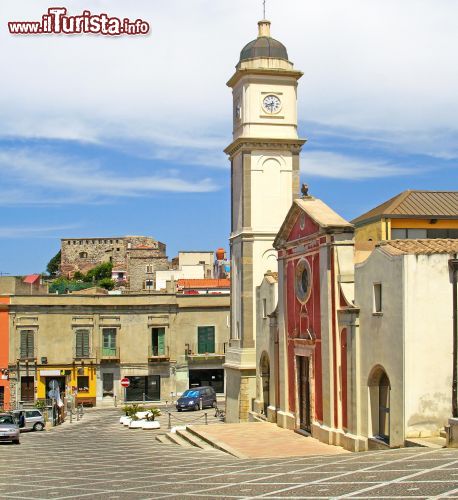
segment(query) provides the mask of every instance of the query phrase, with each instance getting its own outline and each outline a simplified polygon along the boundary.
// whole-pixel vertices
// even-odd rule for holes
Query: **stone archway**
[[[371,432],[372,436],[389,444],[390,440],[390,396],[391,386],[389,378],[385,370],[381,365],[377,365],[372,369],[368,379],[369,398],[370,410],[370,418]]]
[[[260,367],[261,389],[262,393],[263,411],[267,419],[267,410],[270,403],[270,362],[268,352],[264,351],[261,356],[260,363]]]

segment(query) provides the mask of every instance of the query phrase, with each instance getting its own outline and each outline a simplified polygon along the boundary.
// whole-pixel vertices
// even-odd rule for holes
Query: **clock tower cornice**
[[[228,146],[224,151],[231,158],[236,154],[242,151],[246,151],[249,152],[253,150],[272,150],[287,151],[295,153],[299,153],[306,142],[306,139],[294,139],[272,138],[267,139],[265,138],[255,138],[239,137]]]
[[[298,70],[277,69],[275,68],[270,69],[264,68],[242,68],[236,70],[236,71],[226,84],[228,87],[232,88],[236,86],[239,81],[243,78],[247,76],[265,76],[288,77],[293,78],[297,81],[305,74]]]

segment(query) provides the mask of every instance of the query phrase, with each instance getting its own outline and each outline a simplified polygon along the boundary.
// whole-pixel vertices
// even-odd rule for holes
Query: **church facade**
[[[355,225],[344,219],[322,201],[310,195],[305,184],[299,197],[299,153],[305,141],[297,137],[296,89],[301,73],[293,69],[284,46],[270,37],[270,22],[260,21],[258,38],[243,48],[234,76],[227,83],[233,90],[234,137],[226,151],[231,161],[232,225],[231,242],[231,337],[225,360],[226,386],[226,421],[231,422],[264,420],[352,451],[403,446],[412,438],[438,436],[451,414],[452,346],[458,272],[451,273],[449,264],[458,253],[458,239],[438,239],[383,241],[355,237]],[[437,206],[444,193],[429,192],[422,195],[430,201],[420,207]],[[436,225],[438,214],[426,211],[414,217]],[[458,200],[456,192],[445,197]],[[406,228],[417,227],[410,220]],[[448,200],[445,208],[454,210]]]

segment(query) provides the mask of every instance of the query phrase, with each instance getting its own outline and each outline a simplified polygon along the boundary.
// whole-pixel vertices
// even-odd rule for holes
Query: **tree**
[[[107,262],[99,265],[88,271],[84,277],[84,281],[89,282],[97,282],[105,278],[111,279],[112,275],[112,270],[113,266],[111,262]]]
[[[57,254],[51,259],[47,265],[46,269],[48,273],[51,277],[55,277],[59,274],[61,259],[61,251],[59,250]]]
[[[115,281],[109,278],[104,278],[97,282],[99,287],[105,288],[107,290],[113,290],[116,284]]]

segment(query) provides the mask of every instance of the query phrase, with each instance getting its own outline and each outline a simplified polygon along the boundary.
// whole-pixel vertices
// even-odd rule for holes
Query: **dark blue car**
[[[217,407],[217,402],[216,395],[215,391],[213,387],[208,386],[206,387],[198,387],[186,390],[182,395],[176,402],[176,407],[177,411],[188,410],[198,410],[207,407]]]

